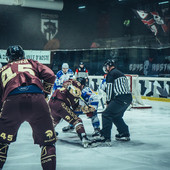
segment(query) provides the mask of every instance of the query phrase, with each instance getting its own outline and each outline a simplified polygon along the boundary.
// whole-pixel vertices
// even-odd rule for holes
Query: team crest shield
[[[58,15],[54,14],[41,14],[41,31],[45,36],[47,40],[49,40],[53,39],[58,32]]]

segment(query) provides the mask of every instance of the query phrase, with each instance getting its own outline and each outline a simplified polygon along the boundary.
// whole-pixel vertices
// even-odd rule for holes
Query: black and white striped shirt
[[[117,69],[115,68],[111,70],[108,74],[106,78],[106,85],[107,83],[106,92],[107,102],[108,102],[114,98],[116,96],[127,94],[131,94],[128,83],[128,81],[125,75]]]

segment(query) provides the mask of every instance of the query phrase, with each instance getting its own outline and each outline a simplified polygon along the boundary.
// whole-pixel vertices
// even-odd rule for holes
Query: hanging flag
[[[133,10],[136,14],[147,27],[153,32],[155,36],[159,35],[157,34],[163,32],[163,33],[167,33],[168,29],[167,26],[164,21],[163,18],[162,19],[158,12],[154,11],[153,12],[149,12],[141,10]]]
[[[151,12],[151,14],[152,14],[154,19],[156,23],[157,24],[161,26],[164,33],[168,32],[168,28],[164,21],[160,16],[158,13],[159,12]]]

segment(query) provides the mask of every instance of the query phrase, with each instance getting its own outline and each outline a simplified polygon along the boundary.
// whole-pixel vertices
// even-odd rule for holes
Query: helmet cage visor
[[[103,68],[103,72],[106,73],[107,73],[107,65],[104,65]]]

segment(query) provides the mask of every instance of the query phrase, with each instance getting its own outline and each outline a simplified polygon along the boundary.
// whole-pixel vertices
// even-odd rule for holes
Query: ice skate
[[[130,134],[128,133],[124,133],[120,134],[116,134],[115,136],[115,139],[118,141],[130,141]]]
[[[66,133],[67,132],[72,132],[74,130],[74,126],[73,125],[69,125],[67,126],[62,128],[62,131]]]
[[[96,139],[100,138],[101,134],[100,132],[100,128],[96,128],[92,134],[92,136],[95,140]]]
[[[86,135],[84,137],[83,135],[81,142],[82,140],[82,144],[84,148],[92,147],[91,146],[91,140],[88,139]]]
[[[91,146],[95,147],[100,146],[110,146],[108,147],[112,146],[111,141],[110,139],[106,139],[105,137],[102,136],[98,137],[98,138],[93,140],[91,144]]]

